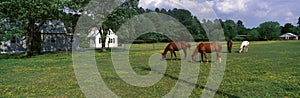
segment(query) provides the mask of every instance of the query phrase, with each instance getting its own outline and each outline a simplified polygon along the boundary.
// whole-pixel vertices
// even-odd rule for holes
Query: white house
[[[280,40],[298,40],[298,36],[294,34],[290,33],[286,33],[280,36]]]
[[[100,33],[98,29],[99,28],[94,27],[96,28],[92,28],[91,31],[88,36],[90,40],[90,47],[93,48],[102,48],[101,35],[102,33],[103,35],[103,31],[102,29]],[[106,38],[105,47],[118,47],[118,37],[110,28],[109,31],[107,33]]]

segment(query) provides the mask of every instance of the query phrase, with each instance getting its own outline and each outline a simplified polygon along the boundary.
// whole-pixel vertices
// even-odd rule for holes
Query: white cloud
[[[251,5],[251,10],[249,10],[250,13],[254,13],[255,16],[259,18],[263,18],[267,17],[272,9],[270,9],[269,4],[265,2],[261,2],[257,3],[259,2],[253,2],[258,4]]]
[[[285,20],[289,21],[294,19],[295,18],[294,14],[290,11],[288,11],[286,15],[286,16]]]
[[[180,8],[189,10],[194,16],[196,16],[201,20],[202,18],[211,19],[215,19],[217,18],[213,9],[214,2],[210,1],[202,0],[203,1],[197,0],[199,1],[195,0],[143,0],[139,2],[139,6],[145,8],[153,9],[158,8],[163,8],[167,9]]]
[[[221,1],[217,0],[216,2],[215,0],[215,5],[217,10],[224,13],[229,13],[239,11],[246,11],[247,9],[247,2],[248,4],[249,0],[225,0]]]
[[[151,9],[160,8],[171,9],[177,6],[173,3],[172,2],[171,0],[141,0],[139,3],[139,7],[147,8]]]

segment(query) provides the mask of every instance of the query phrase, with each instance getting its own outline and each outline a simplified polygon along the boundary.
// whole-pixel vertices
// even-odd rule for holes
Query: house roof
[[[67,33],[67,31],[65,27],[63,22],[58,20],[51,20],[53,21],[49,21],[44,24],[41,28],[41,33]]]
[[[286,33],[280,36],[281,37],[297,37],[297,35],[290,33]]]

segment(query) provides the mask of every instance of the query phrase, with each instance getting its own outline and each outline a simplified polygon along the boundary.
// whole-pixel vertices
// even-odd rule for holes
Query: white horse
[[[239,53],[241,53],[243,50],[244,48],[244,53],[248,51],[249,43],[248,41],[243,41],[239,49]]]

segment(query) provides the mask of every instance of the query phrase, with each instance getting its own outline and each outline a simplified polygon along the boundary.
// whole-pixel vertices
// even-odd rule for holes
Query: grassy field
[[[300,41],[263,41],[261,42],[250,42],[249,52],[241,54],[236,53],[241,42],[235,42],[233,49],[234,53],[227,54],[227,63],[222,82],[214,97],[300,97]],[[52,53],[50,54],[39,55],[31,58],[23,58],[17,55],[9,57],[6,55],[0,55],[0,65],[0,97],[85,97],[77,83],[72,64],[72,55],[64,53]],[[146,87],[139,87],[130,85],[123,81],[117,74],[112,64],[111,56],[111,52],[102,52],[96,51],[95,55],[98,69],[107,86],[117,95],[123,97],[156,97],[163,96],[169,92],[178,80],[180,69],[180,65],[181,61],[172,61],[167,60],[167,70],[162,79],[157,83],[152,86]],[[147,61],[150,56],[155,53],[161,53],[167,43],[158,43],[156,44],[139,44],[131,46],[130,55],[130,62],[134,71],[142,75],[147,75],[151,69],[147,64]],[[196,86],[193,90],[190,97],[197,97],[201,96],[204,86],[207,81],[208,75],[211,68],[211,64],[201,64],[197,61],[196,65],[201,67]],[[188,55],[188,61],[183,61],[189,63],[190,55]],[[169,52],[166,58],[170,57]],[[192,47],[189,51],[193,51]],[[147,50],[146,52],[141,50]]]

